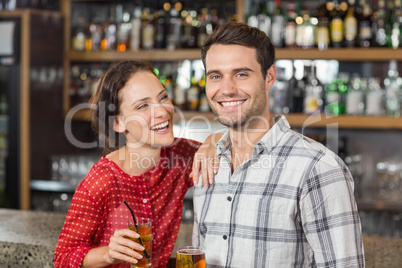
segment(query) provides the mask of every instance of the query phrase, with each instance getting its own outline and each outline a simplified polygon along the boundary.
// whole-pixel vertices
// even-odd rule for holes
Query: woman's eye
[[[137,107],[138,110],[143,109],[149,106],[147,105],[149,104],[143,104]]]
[[[168,95],[166,94],[160,97],[162,98],[160,100],[162,101],[168,99]]]

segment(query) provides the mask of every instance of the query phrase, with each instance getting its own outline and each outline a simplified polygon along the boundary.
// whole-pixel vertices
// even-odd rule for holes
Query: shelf
[[[110,62],[122,60],[135,60],[158,61],[179,61],[188,59],[189,60],[194,60],[201,59],[201,49],[191,49],[169,50],[156,49],[154,50],[126,51],[127,52],[109,51],[96,51],[86,52],[70,51],[68,57],[70,61],[83,62],[95,62],[97,61]]]
[[[276,59],[317,59],[328,60],[351,61],[381,61],[398,60],[402,61],[402,49],[380,48],[357,48],[353,49],[345,48],[331,48],[326,50],[310,49],[289,49],[281,48],[276,50]],[[71,61],[84,62],[88,62],[103,61],[110,62],[129,59],[137,60],[160,61],[167,61],[194,60],[201,59],[201,49],[189,49],[169,50],[157,49],[155,50],[146,50],[121,52],[113,51],[96,51],[86,52],[70,51],[68,57]]]
[[[50,192],[67,192],[72,193],[75,191],[76,187],[66,182],[57,181],[41,180],[32,180],[30,183],[30,189],[32,190]]]
[[[311,128],[337,127],[342,128],[365,129],[402,129],[402,117],[399,118],[382,116],[381,117],[365,116],[352,116],[344,115],[340,116],[324,115],[312,115],[312,116],[301,114],[289,114],[285,116],[292,127]],[[186,112],[175,112],[175,122],[186,121],[191,121],[218,122],[216,116],[211,112],[206,113],[185,111]],[[82,109],[73,114],[71,118],[74,120],[83,121],[91,121],[92,113],[90,109]]]

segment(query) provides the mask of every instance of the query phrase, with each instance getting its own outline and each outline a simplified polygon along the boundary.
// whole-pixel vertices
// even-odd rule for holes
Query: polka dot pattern
[[[136,216],[152,218],[153,222],[153,228],[152,255],[153,267],[166,267],[168,261],[175,242],[180,225],[182,213],[184,196],[188,189],[193,183],[189,176],[194,155],[200,144],[197,142],[185,139],[176,139],[172,145],[161,150],[161,156],[156,166],[141,176],[132,176],[127,174],[116,164],[104,156],[95,164],[76,190],[62,230],[59,239],[55,254],[54,267],[80,267],[82,260],[91,248],[108,245],[111,237],[115,230],[127,228],[127,220],[132,216],[123,203],[125,200],[133,210]],[[119,263],[108,267],[129,267],[128,263]]]

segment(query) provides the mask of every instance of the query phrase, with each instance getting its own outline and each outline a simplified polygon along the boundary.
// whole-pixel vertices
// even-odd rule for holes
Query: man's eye
[[[239,73],[238,76],[241,77],[245,77],[248,75],[245,73]]]
[[[214,79],[219,79],[220,77],[220,75],[213,75],[212,74],[211,79],[216,80]]]

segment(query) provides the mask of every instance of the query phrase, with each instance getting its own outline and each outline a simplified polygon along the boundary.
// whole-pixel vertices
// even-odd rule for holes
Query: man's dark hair
[[[211,46],[215,44],[228,45],[239,45],[257,49],[256,50],[257,60],[261,66],[262,74],[265,80],[268,69],[273,65],[275,58],[275,49],[267,35],[262,31],[255,27],[252,27],[244,23],[232,21],[219,27],[208,37],[203,46],[201,52],[201,57],[206,70],[206,63],[205,61],[207,53]]]

